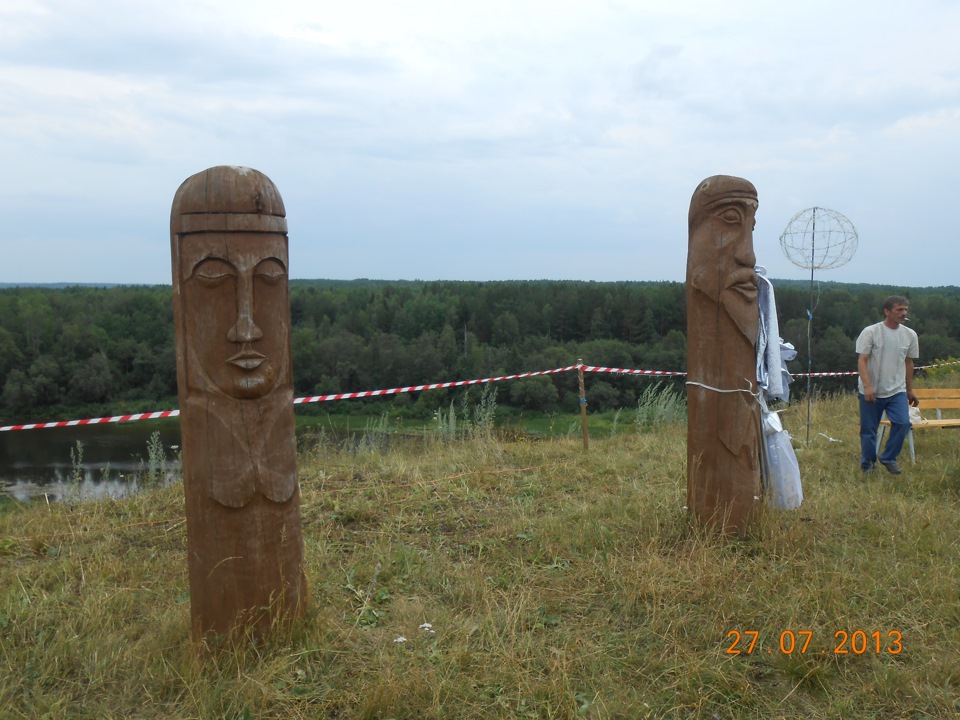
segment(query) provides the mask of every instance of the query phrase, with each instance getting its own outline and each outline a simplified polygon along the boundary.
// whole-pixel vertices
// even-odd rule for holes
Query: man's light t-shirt
[[[906,390],[906,378],[905,359],[909,357],[915,359],[919,357],[918,335],[915,331],[903,325],[895,329],[891,329],[882,322],[867,327],[861,332],[856,344],[856,352],[861,355],[868,355],[868,373],[877,398],[885,398]],[[858,391],[864,393],[862,379],[858,379]]]

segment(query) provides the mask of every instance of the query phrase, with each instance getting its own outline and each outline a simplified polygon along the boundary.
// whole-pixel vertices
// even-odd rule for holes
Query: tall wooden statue
[[[689,240],[686,282],[688,353],[688,508],[702,524],[728,532],[745,532],[760,508],[761,435],[755,348],[758,336],[759,318],[756,264],[752,238],[758,201],[755,186],[743,179],[727,176],[714,176],[703,181],[693,194],[689,212]]]
[[[175,194],[171,215],[171,234],[174,312],[188,542],[188,557],[193,637],[199,641],[208,635],[239,636],[247,632],[261,637],[275,621],[298,615],[306,601],[294,428],[288,275],[288,243],[284,204],[275,186],[267,176],[246,167],[213,167],[186,179]]]

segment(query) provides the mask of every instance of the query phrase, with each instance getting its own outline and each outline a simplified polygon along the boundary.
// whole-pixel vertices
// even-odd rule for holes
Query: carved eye
[[[212,287],[217,286],[229,279],[236,277],[236,270],[230,263],[218,258],[207,258],[197,265],[194,269],[192,276],[194,278],[204,285]]]
[[[721,212],[719,216],[725,222],[733,224],[742,222],[743,218],[742,212],[738,208],[730,207]]]
[[[270,284],[274,284],[278,282],[286,276],[286,270],[283,264],[277,258],[267,258],[259,263],[254,270],[254,275],[256,279],[264,281]]]

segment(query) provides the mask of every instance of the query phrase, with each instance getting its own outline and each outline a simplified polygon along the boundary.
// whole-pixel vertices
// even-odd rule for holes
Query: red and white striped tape
[[[461,381],[454,381],[377,390],[333,394],[295,398],[293,404],[301,404],[396,395],[405,393],[468,386],[565,372],[581,369],[585,372],[654,376],[685,376],[687,372],[632,369],[576,364],[569,366],[547,370]],[[179,416],[180,410],[149,412],[107,417],[75,420],[0,426],[0,432],[36,429],[43,429],[126,422],[174,417]],[[859,373],[853,372],[795,373],[792,377],[830,377],[855,376]],[[917,370],[960,364],[960,360],[936,365],[920,366]]]
[[[850,371],[846,372],[829,372],[807,373],[791,373],[791,377],[828,377],[851,376],[856,376],[860,374],[856,371]],[[960,361],[952,361],[935,364],[935,365],[916,366],[915,371],[960,364]]]
[[[0,427],[0,432],[7,431],[55,428],[126,422],[179,416],[180,410],[173,410],[104,417],[87,419],[13,425]]]
[[[370,391],[365,391],[304,397],[294,399],[294,404],[299,404],[382,396],[430,390],[474,385],[570,371],[579,368],[579,364],[565,367],[547,370],[463,381],[455,381]]]
[[[616,368],[612,367],[592,366],[582,365],[584,366],[574,366],[574,368],[581,367],[584,372],[610,373],[655,376],[684,376],[688,373],[679,371],[667,371],[647,370]]]
[[[377,390],[333,394],[295,398],[293,404],[300,404],[384,396],[413,392],[474,385],[565,372],[577,369],[581,365],[572,365],[565,367],[553,369],[471,380],[446,382]],[[179,410],[164,411],[98,418],[2,426],[0,432],[36,429],[43,429],[135,421],[179,416]]]

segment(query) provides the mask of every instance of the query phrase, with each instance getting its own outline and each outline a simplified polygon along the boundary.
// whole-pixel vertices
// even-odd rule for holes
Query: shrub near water
[[[200,655],[191,646],[182,489],[157,488],[122,501],[25,507],[0,514],[0,718],[53,718],[949,718],[960,712],[960,575],[956,566],[960,484],[956,434],[932,431],[917,438],[918,461],[897,478],[860,474],[855,398],[820,398],[813,407],[811,444],[796,443],[805,483],[805,503],[795,512],[767,514],[747,539],[724,539],[701,534],[685,513],[685,424],[673,422],[639,433],[594,436],[586,454],[578,438],[508,442],[489,436],[346,449],[318,444],[299,460],[311,608],[301,624],[277,631],[264,645]],[[835,653],[838,632],[881,633],[884,651]],[[787,410],[784,424],[800,438],[806,408]],[[802,638],[811,633],[807,651],[781,652],[779,642]],[[886,652],[892,631],[901,633],[902,652]],[[753,652],[747,655],[747,631],[759,633]]]

